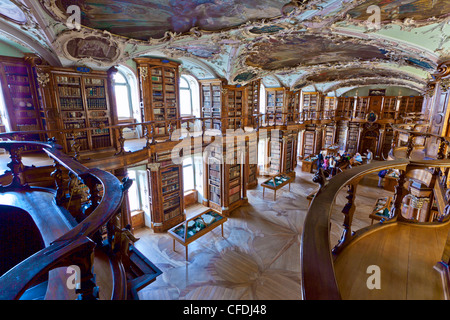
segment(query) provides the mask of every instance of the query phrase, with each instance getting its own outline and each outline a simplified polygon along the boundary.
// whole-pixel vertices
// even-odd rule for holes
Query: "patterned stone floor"
[[[172,238],[166,234],[154,234],[150,228],[138,229],[135,235],[141,239],[134,245],[164,272],[154,283],[138,292],[141,300],[182,299],[207,299],[284,300],[301,299],[301,279],[300,246],[304,219],[306,215],[308,206],[307,196],[319,186],[311,181],[313,175],[301,172],[298,167],[295,183],[291,184],[291,192],[287,186],[277,191],[277,200],[273,201],[271,190],[266,190],[265,199],[262,198],[262,186],[248,191],[249,204],[235,210],[224,225],[224,238],[219,227],[189,245],[189,260],[185,261],[185,249],[181,244],[176,243],[176,252],[172,248]],[[340,234],[343,219],[339,213],[344,204],[345,191],[336,200],[336,212],[332,218],[333,230],[330,243],[337,243]],[[368,185],[358,191],[365,195],[359,200],[372,205],[371,194],[378,195],[381,190]],[[371,223],[365,212],[361,220],[355,215],[355,226],[365,226]],[[199,205],[189,208],[190,212],[205,208]],[[365,188],[374,192],[367,192]]]

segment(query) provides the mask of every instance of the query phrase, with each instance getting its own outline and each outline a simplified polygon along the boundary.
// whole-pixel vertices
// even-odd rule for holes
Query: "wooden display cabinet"
[[[116,143],[114,133],[103,127],[117,124],[115,93],[112,78],[117,71],[114,67],[106,71],[96,71],[89,68],[58,68],[47,66],[36,66],[37,79],[41,100],[40,107],[41,119],[46,130],[65,129],[79,129],[91,127],[97,129],[75,133],[81,151],[93,151],[114,149]],[[72,152],[73,134],[67,133],[61,136],[55,135],[67,154]]]
[[[287,184],[289,184],[289,192],[290,190],[290,186],[294,179],[290,176],[284,174],[280,174],[274,176],[260,184],[263,188],[263,198],[264,200],[265,193],[265,189],[267,188],[274,191],[274,197],[273,199],[275,202],[276,198],[276,191],[280,189]]]
[[[235,147],[227,149],[226,145],[209,145],[207,150],[205,150],[205,173],[204,190],[205,200],[203,204],[225,215],[229,215],[231,211],[244,204],[247,203],[246,191],[247,189],[244,177],[246,169],[245,160],[245,156],[241,148]]]
[[[10,131],[35,131],[44,129],[40,120],[39,105],[39,97],[35,83],[35,74],[33,69],[27,59],[11,57],[0,56],[0,81],[6,107],[6,111],[8,115],[8,119],[3,119],[0,121],[4,124],[9,118],[9,125]],[[40,134],[31,134],[24,136],[25,139],[36,140],[41,140]],[[25,149],[24,151],[32,150],[34,149]]]
[[[223,225],[228,219],[217,211],[210,209],[208,209],[190,218],[169,230],[168,233],[173,239],[173,249],[175,252],[175,243],[176,241],[181,244],[185,247],[185,256],[187,261],[189,257],[188,254],[188,246],[189,244],[215,229],[216,227],[221,226],[221,231],[222,237],[224,236],[223,229]]]
[[[174,147],[173,143],[167,143],[163,150],[155,150],[152,162],[147,165],[148,178],[149,184],[149,202],[151,209],[151,213],[152,227],[155,232],[164,232],[176,225],[185,220],[183,177],[183,172],[182,165],[173,163],[171,156],[171,147]]]
[[[143,122],[150,121],[157,121],[154,128],[156,136],[164,137],[169,135],[170,128],[174,129],[179,128],[181,124],[178,120],[180,117],[179,94],[179,63],[170,60],[143,57],[133,59],[137,64],[140,82],[141,100],[141,118]]]

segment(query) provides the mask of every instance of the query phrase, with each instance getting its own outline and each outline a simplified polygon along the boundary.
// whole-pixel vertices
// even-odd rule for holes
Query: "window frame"
[[[125,80],[125,83],[117,83],[114,78],[113,80],[114,90],[116,86],[120,86],[125,87],[127,88],[127,92],[129,109],[129,117],[127,118],[134,118],[134,111],[132,97],[132,93],[131,86],[128,79],[126,74],[118,69],[117,73],[121,75]],[[119,109],[118,111],[119,106],[116,105],[117,113],[118,118],[119,116]]]
[[[182,164],[183,174],[183,189],[184,187],[184,168],[191,167],[192,167],[193,188],[192,188],[188,190],[184,190],[184,192],[193,191],[191,190],[196,190],[197,185],[196,176],[196,170],[194,164],[194,156],[192,155],[188,156],[190,157],[185,157],[185,159],[183,159],[183,161],[189,158],[191,159],[191,163],[184,165],[186,164]]]
[[[187,91],[189,92],[190,106],[190,113],[185,115],[194,115],[193,96],[192,89],[188,79],[183,75],[180,75],[180,79],[182,79],[187,83],[187,87],[182,87],[180,82],[179,88],[180,94],[180,98],[181,96],[181,92],[183,91]],[[180,100],[180,105],[181,103],[181,98]],[[180,112],[181,114],[181,109]]]

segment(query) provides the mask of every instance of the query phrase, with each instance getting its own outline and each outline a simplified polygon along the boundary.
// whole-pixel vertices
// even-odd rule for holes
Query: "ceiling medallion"
[[[54,43],[57,51],[63,54],[68,59],[82,64],[87,63],[94,63],[100,66],[105,67],[111,66],[128,57],[124,53],[125,43],[120,42],[107,32],[98,33],[98,32],[83,29],[80,31],[66,31],[61,34]]]

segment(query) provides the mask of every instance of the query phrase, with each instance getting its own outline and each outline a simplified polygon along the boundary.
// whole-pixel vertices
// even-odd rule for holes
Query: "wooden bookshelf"
[[[334,145],[335,141],[335,137],[336,129],[334,126],[328,125],[325,128],[325,135],[323,141],[323,147],[326,148],[330,147],[330,146]]]
[[[385,96],[384,98],[383,96],[382,104],[381,119],[392,119],[392,120],[396,119],[397,110],[397,104],[398,98],[394,96]]]
[[[355,123],[351,122],[348,125],[348,134],[346,144],[346,151],[350,153],[352,155],[359,151],[356,149],[358,148],[359,134],[359,127],[360,129],[359,123]]]
[[[336,125],[336,141],[339,147],[339,150],[345,150],[347,137],[347,123],[343,121],[339,121]]]
[[[337,102],[337,98],[335,97],[324,97],[323,102],[323,119],[326,120],[330,120],[334,119],[335,116],[334,113],[336,110]]]
[[[300,97],[301,93],[298,89],[297,91],[287,91],[286,94],[286,111],[287,115],[285,117],[287,124],[297,123],[299,121],[300,103]]]
[[[421,96],[413,96],[409,97],[403,96],[397,98],[400,100],[399,105],[399,109],[397,113],[396,119],[401,120],[401,117],[407,113],[415,113],[415,112],[419,113],[423,110],[422,109],[424,98]]]
[[[256,119],[260,113],[260,96],[261,80],[256,80],[249,83],[245,86],[246,97],[245,102],[246,107],[244,111],[244,126],[255,127],[256,125]]]
[[[321,118],[320,113],[322,110],[322,96],[323,95],[318,92],[303,92],[302,107],[302,109],[305,115],[305,120],[320,120]]]
[[[283,113],[286,113],[286,89],[281,87],[276,88],[266,88],[266,101],[267,105],[266,110],[267,116],[266,118],[269,124],[269,125],[280,124],[284,124],[284,120]]]
[[[351,119],[353,115],[353,111],[354,107],[355,99],[354,97],[339,97],[337,100],[337,104],[336,117],[339,118],[347,119]]]
[[[182,165],[173,163],[171,156],[171,149],[166,149],[168,150],[155,152],[155,157],[152,163],[148,164],[147,167],[149,186],[149,203],[151,208],[152,222],[152,227],[155,232],[164,232],[176,225],[185,220],[184,201],[184,193],[183,182]]]
[[[228,216],[231,211],[246,203],[246,186],[244,182],[245,166],[245,159],[241,148],[235,147],[227,149],[227,145],[210,145],[206,154],[205,171],[205,191],[206,201],[204,204],[217,211]]]
[[[48,77],[47,81],[37,81],[41,101],[40,108],[41,118],[46,130],[63,129],[79,129],[91,127],[97,128],[94,130],[78,132],[77,141],[80,146],[80,151],[94,151],[113,148],[115,144],[114,134],[104,127],[117,124],[115,93],[112,80],[117,69],[113,68],[107,71],[97,71],[87,68],[56,68],[48,66],[36,66],[37,77],[44,75]],[[67,133],[57,137],[63,147],[65,152],[72,153],[73,137],[71,133]]]
[[[232,129],[235,130],[243,128],[244,112],[246,106],[245,87],[225,86],[223,91],[224,95],[224,102],[222,110],[222,114],[227,118],[223,123],[226,123],[225,127],[228,129]]]
[[[316,131],[313,129],[314,130],[310,130],[306,129],[303,135],[303,144],[302,142],[303,148],[302,155],[303,159],[307,158],[314,155],[316,135]]]
[[[222,109],[223,99],[224,101],[223,92],[223,86],[225,85],[225,81],[222,79],[212,79],[210,80],[199,80],[200,88],[200,94],[201,116],[207,118],[216,118],[218,119],[205,120],[205,126],[207,129],[226,130],[226,126],[222,127],[222,123],[220,119],[223,115]]]
[[[133,59],[137,64],[140,82],[141,100],[141,118],[143,122],[148,121],[158,121],[155,125],[154,132],[156,136],[164,137],[169,135],[171,125],[173,129],[180,128],[180,123],[175,120],[180,118],[179,95],[179,63],[163,59],[141,57]]]
[[[290,176],[295,177],[295,169],[297,165],[297,156],[298,134],[298,130],[293,130],[291,131],[285,131],[283,138],[283,155],[282,172]]]
[[[275,175],[283,173],[293,176],[295,176],[295,168],[297,164],[297,160],[296,153],[297,155],[298,130],[280,130],[278,136],[273,135],[270,139],[269,150],[269,160],[270,158],[269,173],[271,175]]]
[[[369,109],[369,105],[370,97],[358,97],[356,101],[356,105],[355,109],[354,118],[361,120],[365,120],[366,118],[366,116],[370,110]]]
[[[250,135],[248,140],[246,142],[246,167],[247,165],[246,173],[246,177],[247,189],[256,187],[258,183],[258,135],[259,134],[255,133]]]
[[[36,89],[34,72],[27,60],[23,58],[5,57],[0,55],[0,79],[6,106],[6,111],[8,115],[8,119],[2,119],[2,123],[9,120],[9,126],[11,131],[31,131],[42,130],[42,125],[40,121],[39,106],[39,97]],[[36,140],[40,140],[40,135],[31,134],[25,136],[25,139]],[[23,150],[28,152],[28,149]],[[33,149],[29,149],[31,152]]]

